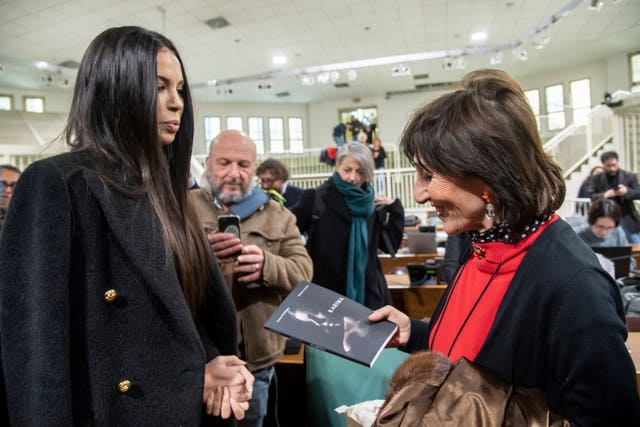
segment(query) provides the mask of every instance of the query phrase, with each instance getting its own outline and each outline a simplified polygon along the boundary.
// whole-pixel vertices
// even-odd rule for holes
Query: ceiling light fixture
[[[488,33],[480,31],[482,32],[477,32],[472,34],[471,36],[471,40],[475,42],[478,42],[483,41],[487,39],[487,34]]]
[[[287,61],[287,57],[283,55],[275,55],[272,60],[274,65],[282,65],[286,63]]]
[[[457,70],[464,70],[466,67],[466,59],[462,56],[458,56],[454,58],[453,59],[453,68]]]
[[[321,72],[323,73],[319,73],[316,77],[316,83],[321,84],[329,84],[330,82],[330,74],[327,72]]]
[[[398,63],[411,62],[433,59],[442,58],[447,56],[447,51],[431,51],[421,53],[400,55],[352,61],[314,66],[305,68],[302,72],[309,74],[327,71],[352,69],[355,68],[363,68],[375,66],[398,64]],[[452,51],[453,54],[461,53],[461,49],[460,51]]]
[[[458,70],[462,70],[466,68],[466,59],[462,56],[456,56],[454,57],[446,57],[442,65],[443,69],[448,70],[454,69]]]
[[[490,57],[490,64],[493,65],[498,65],[502,63],[503,58],[503,54],[500,50],[499,52],[497,52]]]
[[[314,86],[316,82],[316,80],[314,76],[310,75],[301,75],[301,84],[304,86]]]
[[[525,61],[529,58],[528,57],[527,51],[521,48],[517,48],[513,50],[513,54],[515,58],[521,61]]]
[[[357,70],[353,69],[352,69],[348,71],[347,72],[347,79],[350,81],[355,81],[357,78],[358,74]]]
[[[541,31],[535,34],[532,40],[532,45],[533,45],[535,49],[542,49],[547,46],[550,40],[550,38],[548,34],[544,31]]]
[[[599,12],[601,9],[603,5],[603,0],[590,0],[590,2],[588,8],[590,10],[595,12]]]
[[[411,71],[409,67],[405,65],[401,64],[392,67],[391,74],[394,77],[406,76],[411,75]]]

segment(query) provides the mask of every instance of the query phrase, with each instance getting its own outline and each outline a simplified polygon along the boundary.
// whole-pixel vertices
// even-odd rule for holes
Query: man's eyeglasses
[[[14,188],[18,181],[9,183],[9,182],[2,180],[0,180],[0,191],[4,191],[7,188],[15,189]]]

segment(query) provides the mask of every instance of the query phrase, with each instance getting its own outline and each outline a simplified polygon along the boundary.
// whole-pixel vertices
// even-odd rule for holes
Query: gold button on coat
[[[118,296],[117,292],[113,289],[110,289],[106,291],[104,295],[104,300],[109,303],[114,301],[117,297]]]
[[[127,380],[122,380],[124,381],[119,382],[118,387],[118,391],[121,393],[126,393],[131,387],[131,381]]]

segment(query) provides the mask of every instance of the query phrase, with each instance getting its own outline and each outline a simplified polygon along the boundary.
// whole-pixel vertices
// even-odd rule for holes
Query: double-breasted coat
[[[219,273],[212,262],[213,278],[207,289],[207,300],[199,313],[192,314],[184,298],[172,258],[165,250],[160,224],[147,196],[129,197],[107,186],[95,172],[87,153],[76,151],[34,163],[23,174],[16,188],[0,242],[0,283],[2,360],[9,416],[13,425],[145,425],[182,426],[197,425],[201,422],[203,403],[204,364],[219,354],[236,354],[235,309]],[[207,414],[203,421],[218,422]]]

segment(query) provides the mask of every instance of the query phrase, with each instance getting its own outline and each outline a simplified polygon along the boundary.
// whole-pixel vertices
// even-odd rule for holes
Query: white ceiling
[[[51,65],[48,70],[38,70],[33,64],[40,60],[54,65],[68,60],[79,61],[90,41],[102,30],[111,26],[138,25],[163,33],[174,42],[181,54],[195,98],[200,101],[221,102],[309,102],[360,97],[415,90],[416,84],[433,84],[455,81],[471,69],[490,67],[489,60],[495,50],[503,50],[503,61],[497,67],[519,76],[595,61],[618,53],[640,48],[640,0],[604,0],[600,12],[589,11],[590,0],[335,0],[182,0],[169,2],[165,0],[0,0],[0,62],[5,68],[0,73],[0,86],[44,90],[48,84],[41,79],[46,74],[52,76],[51,89],[61,90],[66,78],[72,87],[75,70]],[[358,68],[356,81],[347,81],[346,70],[341,71],[338,83],[348,82],[350,87],[336,88],[333,84],[308,87],[300,83],[305,68],[343,62],[427,52],[436,58],[411,62],[406,58],[387,65]],[[443,70],[444,56],[463,52],[467,70]],[[532,44],[534,34],[545,27],[550,40],[544,49],[536,50]],[[231,25],[214,30],[203,22],[220,15]],[[412,76],[391,77],[392,66],[400,64],[409,66]],[[515,44],[527,51],[528,61],[519,61],[511,53]],[[469,37],[475,31],[484,31],[489,35],[485,42],[473,43]],[[289,61],[283,66],[274,66],[270,59],[277,54],[287,55]],[[258,91],[258,84],[271,84],[272,90]],[[558,13],[566,8],[574,8],[566,17]],[[206,86],[208,80],[217,80],[217,87]],[[233,94],[215,94],[231,87]],[[276,97],[280,92],[288,92],[290,96]],[[413,78],[428,73],[428,78]]]

